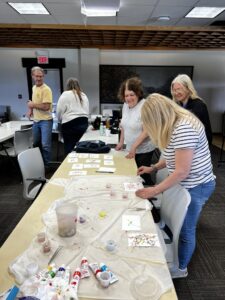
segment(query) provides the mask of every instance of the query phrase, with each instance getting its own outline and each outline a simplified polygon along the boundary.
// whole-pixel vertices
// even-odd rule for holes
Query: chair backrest
[[[29,178],[45,178],[45,169],[43,160],[39,147],[35,148],[28,149],[22,152],[18,155],[18,161],[22,175],[24,188],[23,191],[23,197],[28,200],[34,200],[36,196],[42,185],[40,182],[36,182],[36,184],[35,185],[35,180],[29,180]]]
[[[178,264],[178,245],[180,232],[183,224],[184,219],[186,215],[188,207],[190,203],[191,199],[189,192],[184,188],[181,185],[177,184],[165,191],[162,198],[161,203],[160,211],[161,219],[169,228],[173,235],[173,240],[172,244],[173,248],[173,262]]]
[[[16,155],[17,155],[23,151],[26,150],[30,148],[32,148],[33,144],[32,132],[32,128],[26,128],[28,129],[19,130],[15,131],[14,138],[14,147]]]

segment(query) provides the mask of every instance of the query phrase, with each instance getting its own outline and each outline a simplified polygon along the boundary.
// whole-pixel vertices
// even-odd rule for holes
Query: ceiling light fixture
[[[88,17],[105,17],[116,16],[116,14],[119,10],[120,6],[120,0],[110,0],[104,1],[104,5],[101,0],[81,0],[81,13],[87,16]]]
[[[32,14],[43,15],[49,15],[49,13],[42,3],[18,3],[8,2],[8,4],[12,7],[20,14],[27,14],[34,15]]]
[[[170,19],[170,17],[168,16],[159,16],[157,20],[160,21],[169,21]]]
[[[225,7],[195,7],[184,17],[187,18],[214,18],[218,15],[225,10]]]

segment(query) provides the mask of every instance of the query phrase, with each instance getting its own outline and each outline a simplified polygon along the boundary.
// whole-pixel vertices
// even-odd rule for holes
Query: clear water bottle
[[[100,136],[103,136],[104,134],[104,129],[103,122],[100,123],[99,133],[100,131]]]

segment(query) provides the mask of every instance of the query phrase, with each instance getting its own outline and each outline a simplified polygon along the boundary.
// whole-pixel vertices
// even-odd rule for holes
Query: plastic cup
[[[56,212],[58,225],[58,232],[59,236],[64,237],[70,237],[76,234],[77,216],[77,211],[78,209],[76,205],[72,204],[65,204],[56,208]]]
[[[107,288],[109,286],[111,277],[110,273],[107,271],[103,271],[105,272],[101,272],[99,278],[100,283],[102,287]]]

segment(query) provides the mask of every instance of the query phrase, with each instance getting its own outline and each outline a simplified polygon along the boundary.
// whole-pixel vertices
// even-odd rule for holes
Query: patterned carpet
[[[225,300],[225,208],[225,164],[217,168],[217,163],[220,150],[216,147],[212,147],[212,155],[214,166],[214,172],[217,177],[217,182],[216,191],[206,205],[203,211],[198,225],[197,236],[197,247],[192,260],[188,268],[189,274],[188,278],[174,280],[174,284],[176,289],[179,300]],[[31,204],[22,198],[22,185],[18,173],[12,165],[7,161],[0,159],[0,246],[2,245],[10,233],[22,217]],[[48,177],[52,176],[50,171]]]

